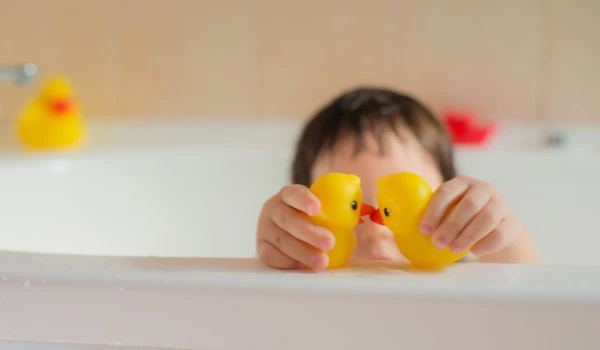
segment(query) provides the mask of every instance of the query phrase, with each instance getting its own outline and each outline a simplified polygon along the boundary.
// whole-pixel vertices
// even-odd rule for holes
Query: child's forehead
[[[441,174],[432,157],[424,148],[410,131],[406,132],[399,128],[398,134],[391,129],[376,137],[372,132],[365,132],[361,138],[363,142],[357,153],[357,137],[349,134],[342,135],[331,149],[322,152],[317,159],[312,170],[312,179],[329,172],[337,172],[354,173],[360,177],[366,192],[372,192],[376,181],[379,177],[402,171],[416,172],[424,176],[436,188],[441,181]]]
[[[365,131],[359,136],[347,132],[342,134],[336,141],[332,148],[322,153],[319,158],[323,157],[334,163],[360,160],[362,158],[377,158],[386,157],[390,159],[403,159],[419,153],[427,153],[413,133],[405,128],[400,128],[396,131],[391,129],[387,129],[377,134],[369,130]]]

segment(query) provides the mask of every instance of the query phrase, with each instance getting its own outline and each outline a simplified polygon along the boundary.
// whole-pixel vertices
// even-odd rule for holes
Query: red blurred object
[[[482,123],[477,121],[477,118],[471,113],[451,111],[444,114],[444,120],[449,132],[453,143],[459,145],[482,145],[486,144],[497,129],[497,124],[493,122]]]

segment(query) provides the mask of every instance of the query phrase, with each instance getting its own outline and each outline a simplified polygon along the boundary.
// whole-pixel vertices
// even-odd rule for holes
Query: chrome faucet
[[[36,65],[32,63],[24,63],[26,64],[11,66],[0,66],[0,81],[9,81],[16,85],[22,86],[28,84],[33,81],[36,77],[38,73],[38,69]]]
[[[13,84],[19,86],[25,86],[29,84],[34,81],[38,74],[38,68],[36,64],[30,63],[25,63],[25,64],[10,66],[0,66],[0,82],[5,81],[11,82]],[[1,99],[0,102],[0,120],[3,113]]]

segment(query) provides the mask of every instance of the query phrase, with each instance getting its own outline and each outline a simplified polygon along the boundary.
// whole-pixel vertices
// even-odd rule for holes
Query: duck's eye
[[[352,201],[351,206],[353,210],[357,210],[358,209],[358,205],[357,201]]]
[[[384,215],[387,217],[391,216],[390,215],[390,210],[388,208],[384,208]]]

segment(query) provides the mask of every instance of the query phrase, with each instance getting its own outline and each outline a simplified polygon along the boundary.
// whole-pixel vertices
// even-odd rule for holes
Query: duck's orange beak
[[[375,209],[374,207],[365,203],[363,203],[361,207],[359,219],[359,224],[361,224],[365,222],[362,218],[362,216],[370,216]]]
[[[379,209],[375,209],[370,215],[370,219],[371,221],[380,225],[384,225],[380,210]]]
[[[70,100],[66,99],[59,99],[51,102],[51,106],[50,107],[55,117],[59,118],[63,116],[72,108],[73,104]]]

